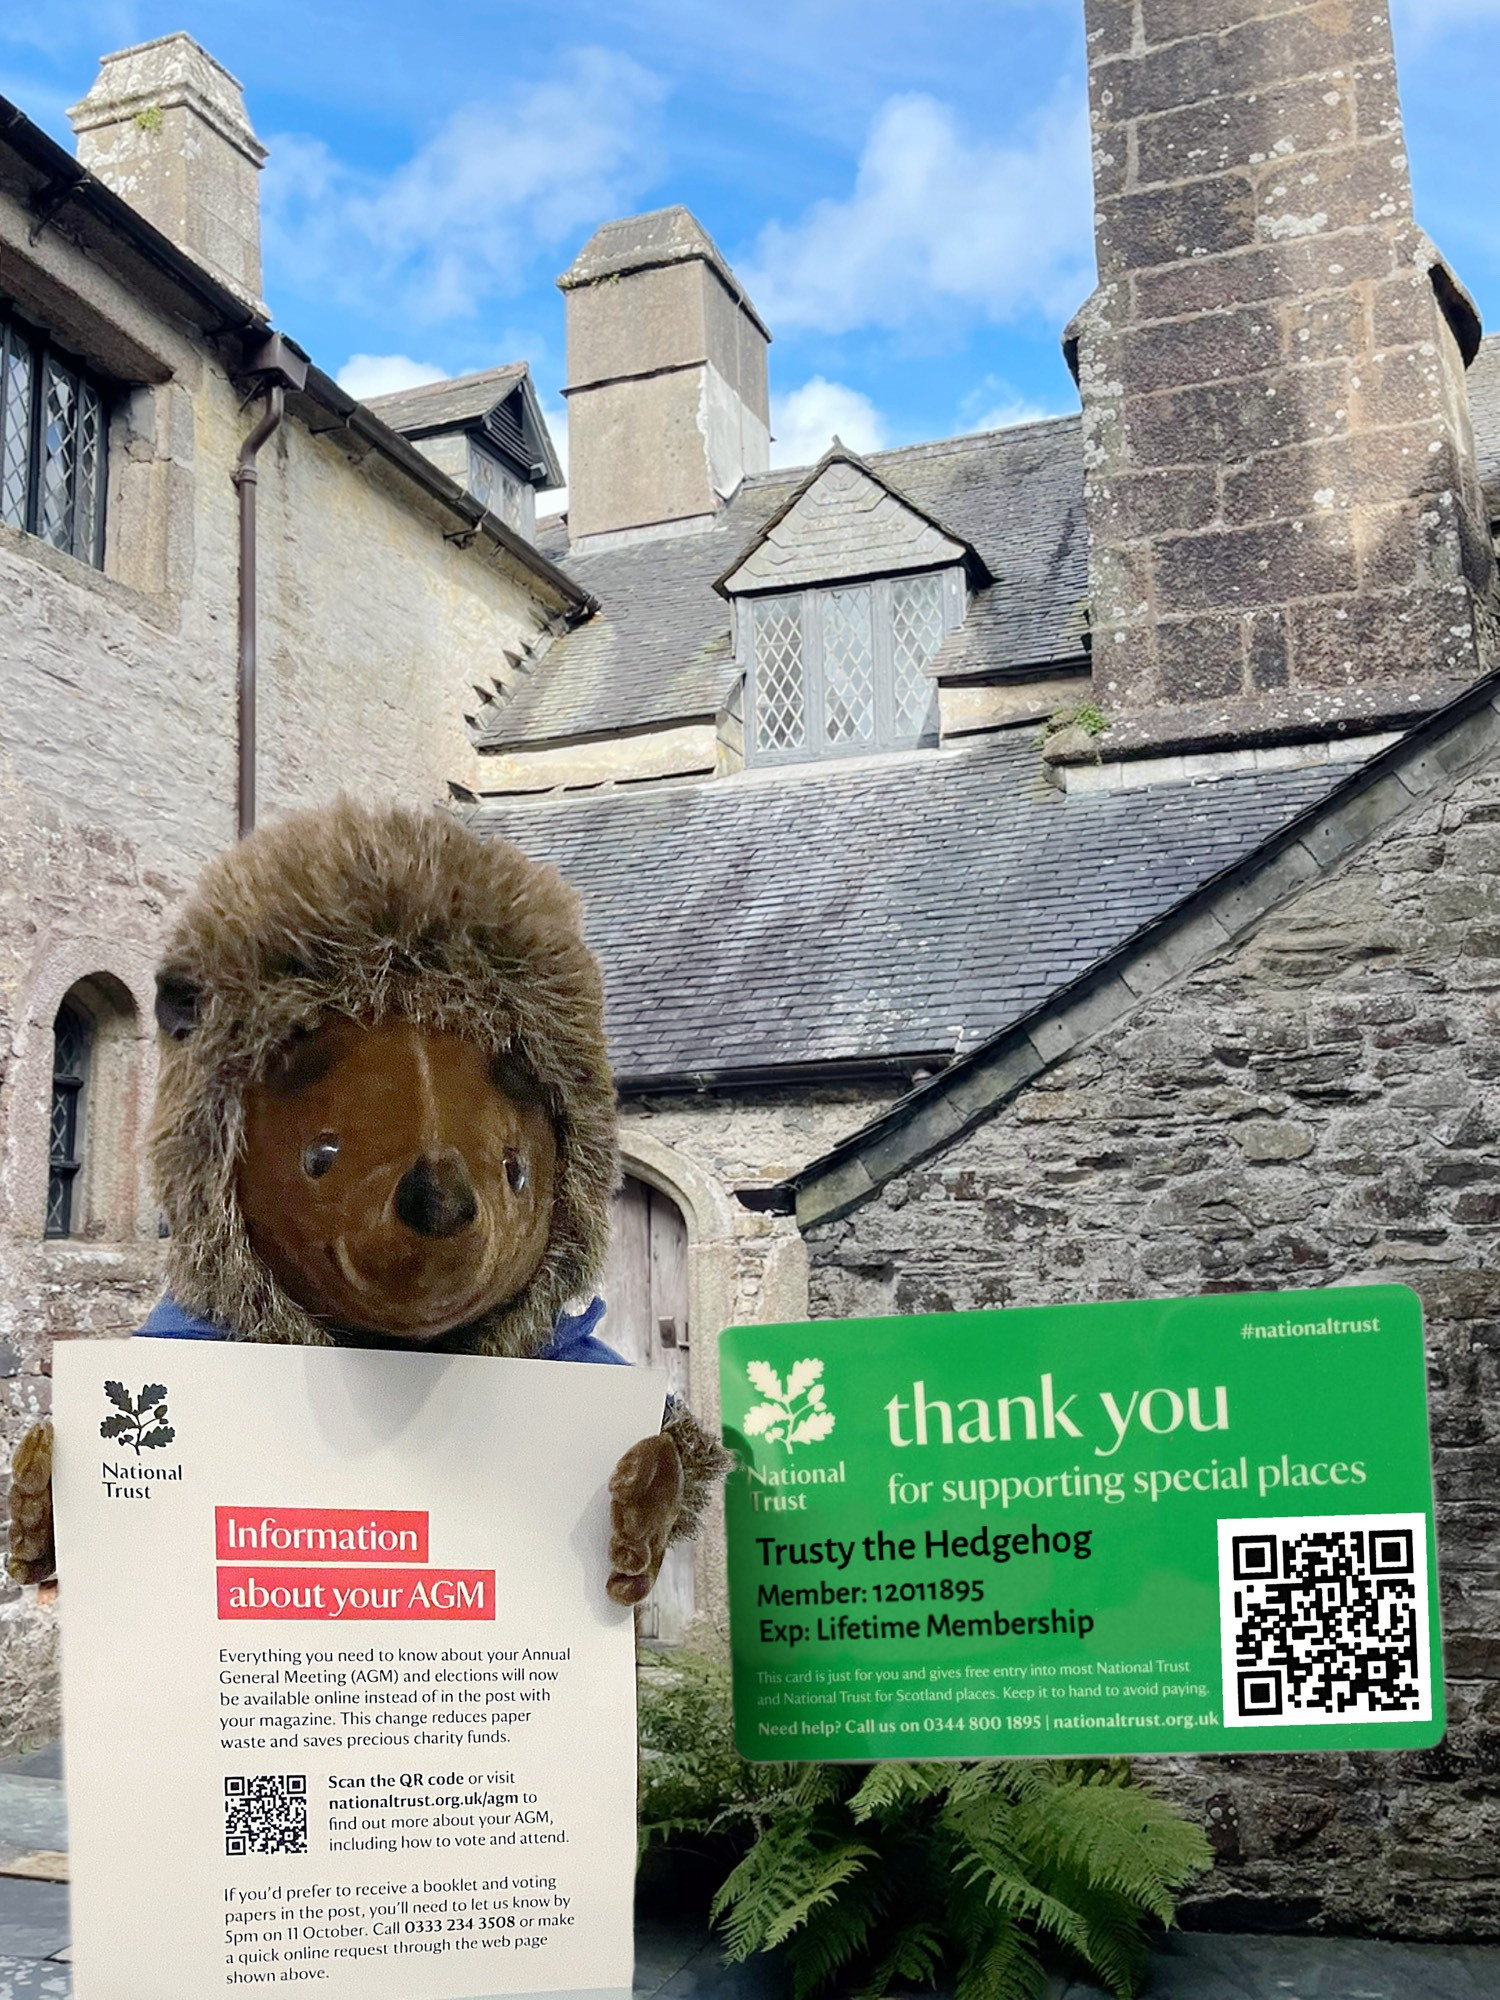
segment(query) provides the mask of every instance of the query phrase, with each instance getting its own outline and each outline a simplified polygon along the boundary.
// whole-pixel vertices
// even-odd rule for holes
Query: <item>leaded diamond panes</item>
[[[74,1220],[74,1190],[82,1164],[80,1143],[89,1050],[89,1028],[81,1013],[65,1003],[55,1018],[53,1080],[49,1138],[49,1184],[45,1233],[50,1236],[68,1236],[72,1231]]]
[[[7,525],[24,531],[27,526],[27,507],[31,467],[32,410],[35,370],[33,351],[14,325],[0,322],[0,517]]]
[[[772,751],[799,748],[806,743],[806,704],[803,671],[801,596],[760,599],[753,607],[756,741]]]
[[[937,653],[945,636],[944,581],[940,574],[928,573],[893,580],[891,587],[891,622],[893,691],[897,734],[919,734],[926,720],[935,691],[925,669]]]
[[[76,552],[95,562],[102,526],[105,416],[102,400],[95,388],[85,380],[80,385],[78,412],[78,461],[75,514]]]
[[[39,534],[57,548],[71,549],[73,535],[75,483],[78,464],[78,380],[59,369],[49,357],[46,367]]]
[[[107,415],[101,390],[71,358],[53,347],[47,335],[27,325],[0,303],[0,519],[98,567],[102,561]]]
[[[963,572],[953,569],[741,599],[742,630],[749,629],[747,757],[770,762],[916,747],[928,738],[936,709],[936,688],[927,671],[949,630],[963,617]]]
[[[45,1235],[49,1237],[61,1237],[70,1234],[70,1209],[71,1181],[54,1174],[49,1178],[49,1196],[45,1227]]]
[[[822,648],[824,680],[824,734],[829,745],[872,742],[875,733],[874,656],[870,588],[832,589],[821,594],[823,615]]]

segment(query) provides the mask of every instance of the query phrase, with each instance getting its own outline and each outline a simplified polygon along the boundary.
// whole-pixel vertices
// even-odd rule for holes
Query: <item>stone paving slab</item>
[[[1362,1940],[1291,1937],[1233,1937],[1177,1933],[1166,1939],[1157,1954],[1143,2000],[1500,2000],[1500,1947],[1430,1946]],[[1093,1999],[1093,1989],[1070,1987],[1069,2000]]]
[[[1500,1949],[1382,1944],[1363,1940],[1198,1936],[1169,1939],[1158,1954],[1142,2000],[1500,2000]],[[697,1928],[644,1924],[638,1937],[636,2000],[785,2000],[788,1988],[778,1968],[763,1961],[729,1967]],[[12,1931],[0,1905],[0,2000],[71,2000],[70,1971],[54,1957],[33,1955],[27,1946],[52,1941],[57,1934],[45,1911],[24,1930]],[[1055,1983],[1048,2000],[1104,2000],[1096,1987]]]
[[[0,1761],[0,1773],[10,1773],[22,1776],[59,1780],[63,1777],[62,1746],[59,1740],[38,1749]]]
[[[66,1814],[61,1783],[55,1780],[0,1773],[0,1861],[35,1852],[65,1852],[67,1848]],[[0,1951],[5,1947],[0,1938]]]
[[[66,1885],[18,1878],[0,1877],[0,1952],[22,1959],[47,1959],[68,1947],[70,1937],[69,1894]]]
[[[1390,1944],[1367,1940],[1212,1935],[1174,1933],[1160,1944],[1141,2000],[1500,2000],[1500,1948]],[[713,1944],[684,1927],[642,1924],[638,1931],[636,1994],[644,2000],[786,2000],[788,1988],[778,1969],[763,1962],[726,1967]],[[1107,2000],[1101,1990],[1091,1985],[1056,1980],[1047,2000]]]
[[[71,1976],[66,1966],[44,1960],[28,1960],[0,1955],[0,2000],[71,2000],[72,1990]]]

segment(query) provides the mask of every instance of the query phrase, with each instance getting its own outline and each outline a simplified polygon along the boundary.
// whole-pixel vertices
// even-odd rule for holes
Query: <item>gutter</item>
[[[660,1095],[680,1096],[711,1093],[728,1095],[741,1090],[787,1089],[907,1080],[917,1073],[941,1070],[954,1061],[951,1048],[924,1053],[917,1051],[884,1057],[829,1058],[807,1062],[662,1072],[615,1074],[616,1095],[621,1099]],[[793,1182],[778,1184],[790,1188]]]
[[[213,340],[236,334],[253,350],[274,336],[270,318],[208,272],[30,120],[12,101],[0,96],[0,141],[45,180],[46,189],[26,199],[37,217],[32,242],[64,212],[76,208],[129,247],[191,301],[193,322]],[[487,553],[501,553],[561,599],[570,623],[581,622],[599,608],[597,600],[353,398],[308,361],[306,383],[295,400],[326,412],[335,422],[321,426],[308,422],[302,409],[292,412],[311,434],[341,426],[360,438],[456,520],[458,527],[449,537],[461,549],[481,540]],[[305,363],[308,357],[294,342],[282,336],[286,350]],[[235,355],[230,374],[243,372]]]
[[[305,427],[315,437],[340,427],[373,448],[456,517],[461,526],[447,537],[463,548],[480,539],[489,551],[505,554],[552,590],[564,603],[570,623],[581,623],[599,609],[599,600],[446,475],[403,436],[393,430],[313,364],[309,363],[303,398],[335,419],[332,424],[314,424],[301,417]]]

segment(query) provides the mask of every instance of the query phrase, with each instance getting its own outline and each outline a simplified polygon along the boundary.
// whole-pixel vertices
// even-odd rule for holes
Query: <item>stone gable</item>
[[[1207,1758],[1146,1764],[1210,1830],[1220,1865],[1189,1903],[1187,1920],[1256,1928],[1308,1924],[1419,1937],[1500,1936],[1500,1592],[1496,1586],[1500,1510],[1500,760],[1493,760],[1393,824],[1370,845],[1294,895],[1243,939],[1056,1061],[968,1136],[895,1178],[846,1218],[808,1230],[813,1314],[842,1317],[1372,1282],[1405,1282],[1421,1295],[1427,1320],[1450,1728],[1434,1752],[1324,1758]]]
[[[955,564],[965,559],[968,549],[863,468],[847,460],[836,459],[822,468],[737,566],[724,578],[722,587],[729,592],[795,588],[813,584]]]

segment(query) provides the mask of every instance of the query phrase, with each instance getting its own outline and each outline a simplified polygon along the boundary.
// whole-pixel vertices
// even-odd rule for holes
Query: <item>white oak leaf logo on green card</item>
[[[765,1400],[751,1406],[741,1425],[746,1436],[783,1444],[789,1452],[798,1445],[824,1440],[835,1427],[835,1415],[826,1405],[822,1380],[824,1361],[810,1358],[798,1361],[791,1367],[784,1386],[778,1372],[765,1361],[750,1361],[745,1369],[750,1382]]]

